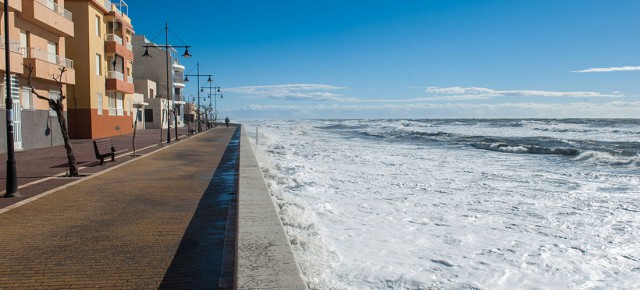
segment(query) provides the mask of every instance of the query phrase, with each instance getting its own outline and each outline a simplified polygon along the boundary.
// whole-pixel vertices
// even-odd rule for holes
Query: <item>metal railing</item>
[[[124,81],[124,74],[120,72],[114,71],[108,71],[107,74],[107,79],[118,79],[116,80]]]
[[[184,83],[184,79],[181,77],[174,77],[174,83]]]
[[[36,0],[37,3],[44,6],[65,18],[66,19],[70,21],[74,21],[72,19],[72,13],[56,3],[52,0]]]
[[[121,45],[123,45],[123,40],[120,36],[113,34],[107,34],[106,36],[106,40],[109,41],[114,41]]]
[[[20,48],[23,55],[27,58],[33,58],[55,64],[59,65],[64,67],[73,69],[74,65],[74,61],[67,58],[50,53],[38,48]]]
[[[22,53],[21,49],[20,44],[19,42],[11,41],[10,39],[9,44],[9,50],[13,52],[20,53]],[[5,47],[4,36],[0,35],[0,47],[1,49],[5,49]]]

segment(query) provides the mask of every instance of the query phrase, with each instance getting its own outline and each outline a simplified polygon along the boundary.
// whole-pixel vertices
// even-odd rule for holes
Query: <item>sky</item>
[[[478,118],[637,118],[640,108],[640,19],[640,1],[595,0],[334,0],[260,1],[256,0],[212,1],[154,1],[130,0],[126,2],[136,34],[143,34],[156,43],[163,44],[165,22],[170,27],[169,45],[190,45],[191,59],[180,58],[188,74],[196,74],[196,63],[201,65],[201,74],[213,74],[214,86],[220,86],[224,97],[217,102],[219,114],[235,120],[260,119],[283,119]],[[198,87],[191,77],[184,94],[197,98]],[[209,102],[202,92],[200,102]],[[206,78],[201,78],[201,86],[207,86]]]

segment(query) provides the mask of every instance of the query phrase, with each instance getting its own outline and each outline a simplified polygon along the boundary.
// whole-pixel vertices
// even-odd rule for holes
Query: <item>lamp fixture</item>
[[[190,47],[186,46],[188,47],[185,47],[185,51],[183,55],[181,55],[185,58],[190,58],[192,55],[189,53],[188,48]]]
[[[143,55],[141,56],[144,57],[153,57],[149,54],[148,47],[145,47],[145,51]]]

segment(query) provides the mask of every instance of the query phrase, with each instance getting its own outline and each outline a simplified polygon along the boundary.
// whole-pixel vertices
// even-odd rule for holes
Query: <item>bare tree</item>
[[[70,141],[66,119],[63,113],[64,111],[64,106],[63,101],[66,97],[63,91],[63,87],[62,80],[63,76],[66,71],[66,67],[59,67],[60,74],[58,76],[52,75],[53,80],[59,85],[60,96],[57,100],[50,97],[46,97],[39,94],[35,89],[32,83],[31,77],[34,69],[33,65],[30,64],[25,66],[28,71],[28,85],[30,88],[32,93],[37,96],[37,98],[47,101],[51,109],[55,111],[64,141],[64,145],[66,150],[69,169],[69,176],[74,177],[78,177],[79,173],[75,155]]]

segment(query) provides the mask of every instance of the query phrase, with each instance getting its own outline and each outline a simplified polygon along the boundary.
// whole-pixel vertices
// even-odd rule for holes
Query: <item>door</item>
[[[20,49],[24,57],[29,57],[28,51],[29,47],[28,38],[28,32],[24,30],[20,30]]]
[[[57,65],[57,43],[49,41],[48,41],[47,45],[48,61],[51,63],[56,63]]]
[[[16,99],[14,95],[13,101],[14,123],[14,149],[19,150],[23,149],[22,139],[21,116],[22,109],[19,97],[17,98]]]

